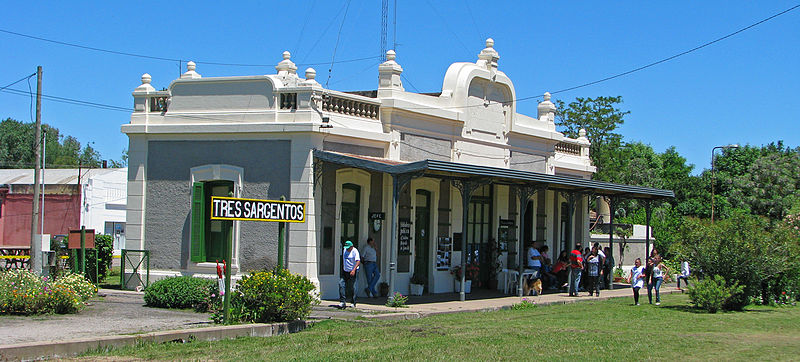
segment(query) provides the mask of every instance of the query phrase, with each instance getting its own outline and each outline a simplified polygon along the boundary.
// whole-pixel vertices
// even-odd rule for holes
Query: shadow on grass
[[[689,305],[673,305],[669,306],[662,306],[661,308],[683,312],[698,314],[713,314],[715,313],[710,313],[706,310]],[[721,310],[716,314],[725,313],[771,313],[776,311],[767,309],[746,309],[742,311],[727,311]]]

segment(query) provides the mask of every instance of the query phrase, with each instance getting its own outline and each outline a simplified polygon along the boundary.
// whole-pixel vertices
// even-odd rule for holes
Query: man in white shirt
[[[358,250],[354,247],[352,242],[348,240],[344,244],[344,248],[342,258],[342,268],[340,272],[339,290],[340,298],[339,308],[346,308],[346,298],[351,298],[351,307],[356,308],[356,295],[355,291],[356,285],[356,279],[357,271],[361,263],[361,259]]]
[[[541,269],[542,263],[542,257],[539,251],[535,247],[535,246],[532,242],[528,250],[527,259],[527,269],[531,270],[535,272],[531,278],[532,279],[536,279],[539,277],[539,273]]]
[[[365,268],[366,277],[368,285],[365,289],[365,293],[369,296],[376,298],[377,294],[375,287],[380,278],[380,274],[377,263],[378,255],[374,238],[370,237],[367,240],[367,245],[363,250],[362,261]]]

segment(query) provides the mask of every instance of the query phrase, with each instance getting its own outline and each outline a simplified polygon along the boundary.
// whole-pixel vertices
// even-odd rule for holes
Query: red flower
[[[784,291],[781,293],[784,295],[786,295],[786,292]]]

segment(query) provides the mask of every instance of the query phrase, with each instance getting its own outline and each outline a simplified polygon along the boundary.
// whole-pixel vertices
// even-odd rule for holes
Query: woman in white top
[[[663,282],[664,276],[668,269],[662,262],[661,257],[657,255],[654,260],[654,265],[652,271],[651,283],[648,284],[648,295],[650,304],[652,304],[652,295],[650,292],[651,289],[655,288],[656,302],[656,306],[660,305],[660,287]]]
[[[635,266],[631,271],[631,275],[628,281],[631,285],[633,290],[634,298],[635,305],[639,306],[639,291],[644,285],[644,267],[642,267],[640,258],[635,259]]]

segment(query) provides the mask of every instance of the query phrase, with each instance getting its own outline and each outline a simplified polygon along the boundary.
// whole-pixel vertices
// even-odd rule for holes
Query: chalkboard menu
[[[398,251],[399,255],[411,255],[411,224],[410,219],[405,218],[401,218],[398,220],[399,224],[398,247]]]

